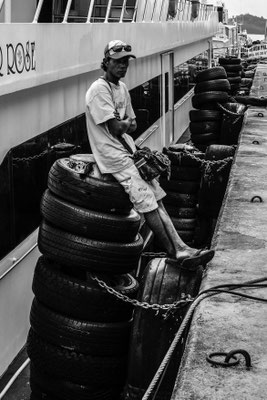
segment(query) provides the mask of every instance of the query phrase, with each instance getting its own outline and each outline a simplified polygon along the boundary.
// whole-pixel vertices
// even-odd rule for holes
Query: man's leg
[[[172,222],[170,217],[166,211],[163,205],[162,201],[158,201],[158,208],[153,211],[148,213],[144,213],[144,216],[148,225],[153,232],[162,244],[165,249],[169,255],[174,257],[178,259],[183,259],[183,258],[192,256],[196,251],[196,249],[191,248],[184,243],[178,234]]]

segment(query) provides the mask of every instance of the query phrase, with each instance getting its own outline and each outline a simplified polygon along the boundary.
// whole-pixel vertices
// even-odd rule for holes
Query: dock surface
[[[175,385],[171,400],[266,400],[267,396],[267,303],[226,294],[219,294],[201,302],[194,314],[182,363]],[[201,290],[223,284],[241,283],[267,277],[267,109],[263,107],[254,107],[250,106],[246,113],[224,201],[214,234],[212,247],[216,250],[215,257],[208,266],[202,284]],[[247,370],[244,357],[239,355],[240,361],[239,365],[229,368],[214,366],[207,362],[206,356],[214,352],[227,352],[241,348],[251,355],[252,367]],[[267,65],[258,64],[251,92],[252,96],[267,96]],[[267,288],[238,290],[249,295],[267,298]]]

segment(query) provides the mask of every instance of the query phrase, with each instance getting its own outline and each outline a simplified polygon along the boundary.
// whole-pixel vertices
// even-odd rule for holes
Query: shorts
[[[158,204],[157,202],[166,196],[166,192],[162,189],[157,179],[147,182],[142,179],[135,165],[131,166],[117,173],[112,173],[115,179],[123,186],[126,193],[128,193],[130,200],[133,204],[135,210],[140,213],[145,213],[150,212],[158,208]]]

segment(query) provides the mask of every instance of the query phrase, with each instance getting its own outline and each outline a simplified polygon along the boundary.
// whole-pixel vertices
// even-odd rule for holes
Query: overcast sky
[[[261,17],[267,18],[267,0],[224,0],[225,6],[229,11],[229,15],[230,17],[234,15],[250,13],[250,14],[255,15]]]

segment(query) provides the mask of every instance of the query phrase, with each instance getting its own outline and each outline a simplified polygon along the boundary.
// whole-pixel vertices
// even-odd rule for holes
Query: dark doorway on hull
[[[43,23],[51,23],[52,21],[52,6],[53,0],[47,0],[43,3],[42,7],[38,21],[38,22]],[[40,1],[37,1],[37,6],[39,2]]]

